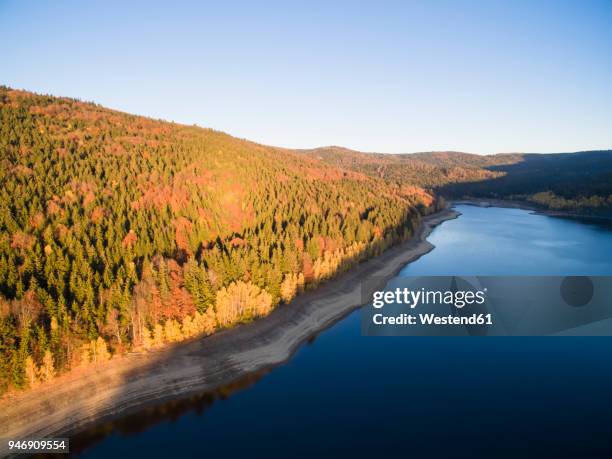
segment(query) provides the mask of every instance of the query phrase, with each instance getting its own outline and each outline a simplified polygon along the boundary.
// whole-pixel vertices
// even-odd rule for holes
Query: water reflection
[[[135,412],[102,422],[75,435],[70,437],[70,457],[78,456],[113,434],[123,437],[128,437],[137,435],[162,422],[175,421],[190,412],[200,417],[216,402],[227,399],[237,392],[246,389],[254,384],[271,371],[271,369],[265,369],[247,375],[229,384],[220,387],[215,390],[178,399],[170,400],[147,407],[139,409]],[[66,458],[65,454],[48,454],[32,456],[36,458]],[[313,337],[309,342],[313,342],[317,338]]]

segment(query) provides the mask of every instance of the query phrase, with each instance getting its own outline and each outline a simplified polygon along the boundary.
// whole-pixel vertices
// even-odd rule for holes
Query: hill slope
[[[410,183],[450,197],[472,196],[486,198],[498,198],[528,200],[548,208],[581,210],[589,212],[609,211],[612,206],[612,150],[570,153],[546,154],[512,154],[478,155],[455,152],[433,152],[396,155],[358,152],[338,147],[326,147],[302,151],[306,156],[318,159],[327,163],[383,179],[389,183]]]
[[[328,164],[293,151],[259,145],[207,129],[178,125],[117,112],[71,99],[43,96],[1,87],[0,98],[0,389],[26,387],[51,378],[57,371],[101,360],[130,348],[157,346],[266,314],[281,301],[288,302],[299,292],[411,235],[421,216],[433,209],[433,197],[418,187],[390,184],[367,175]]]
[[[485,169],[486,166],[515,161],[515,155],[490,157],[458,152],[442,152],[399,154],[363,153],[339,147],[324,147],[310,150],[302,150],[302,153],[311,158],[320,160],[330,164],[356,171],[385,180],[392,183],[410,183],[415,185],[432,189],[451,183],[458,183],[491,179],[501,175]]]

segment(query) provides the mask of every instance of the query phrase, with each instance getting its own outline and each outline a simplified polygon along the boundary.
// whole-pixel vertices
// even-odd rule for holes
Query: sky
[[[41,93],[79,98],[119,110],[182,123],[209,127],[265,144],[296,148],[338,145],[363,151],[390,152],[453,150],[481,153],[510,152],[557,152],[612,148],[612,0],[594,1],[533,0],[483,1],[333,1],[157,2],[0,0],[0,84]]]

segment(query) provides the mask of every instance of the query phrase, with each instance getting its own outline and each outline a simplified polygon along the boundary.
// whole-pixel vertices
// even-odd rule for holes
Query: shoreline
[[[612,221],[612,217],[604,215],[591,214],[568,211],[546,209],[538,206],[527,201],[507,200],[502,199],[468,198],[463,199],[458,199],[448,200],[451,206],[460,205],[470,205],[480,207],[495,207],[520,209],[530,211],[537,215],[541,215],[553,217],[557,217],[598,220],[605,221]]]
[[[0,401],[0,438],[15,439],[46,437],[71,436],[97,424],[130,414],[162,402],[216,389],[255,372],[265,370],[286,362],[304,342],[336,323],[361,306],[361,282],[374,275],[385,283],[407,265],[435,248],[426,239],[439,224],[457,217],[461,214],[448,207],[443,210],[423,218],[419,227],[411,239],[386,251],[379,256],[366,261],[316,288],[297,297],[289,304],[280,306],[264,318],[201,338],[197,338],[151,352],[131,353],[82,372],[76,371],[65,374],[50,383]],[[6,445],[0,443],[0,458],[7,454]],[[380,286],[368,285],[368,293]]]

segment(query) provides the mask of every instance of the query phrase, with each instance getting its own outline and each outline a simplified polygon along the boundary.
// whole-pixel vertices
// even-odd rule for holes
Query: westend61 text
[[[427,314],[411,314],[404,313],[394,316],[386,316],[382,314],[373,314],[373,323],[376,325],[462,325],[493,325],[492,314],[474,314],[467,316],[462,316]]]

